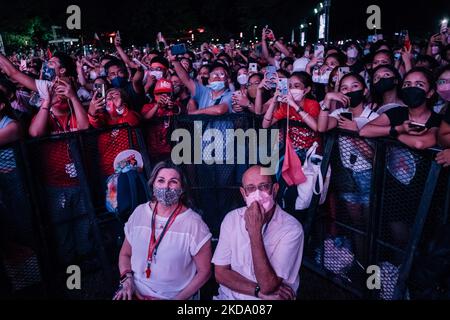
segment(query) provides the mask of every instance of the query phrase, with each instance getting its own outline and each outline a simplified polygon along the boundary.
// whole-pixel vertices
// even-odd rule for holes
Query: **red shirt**
[[[291,105],[289,108],[289,136],[292,142],[295,149],[309,149],[316,140],[320,145],[320,137],[318,133],[309,128],[300,115],[296,111]],[[320,111],[320,107],[318,102],[314,100],[308,99],[304,100],[303,110],[307,113],[313,118],[317,120],[319,116]],[[283,103],[278,107],[273,114],[273,118],[279,120],[287,119],[287,105]],[[280,137],[281,140],[281,134]]]
[[[149,153],[151,157],[155,157],[163,155],[169,155],[172,149],[169,136],[170,120],[168,119],[150,125],[147,131],[147,140]],[[178,115],[177,108],[173,109],[163,108],[160,107],[156,112],[154,116],[155,119],[170,116]],[[144,115],[156,107],[156,103],[145,104],[141,112]]]
[[[69,152],[69,144],[67,140],[60,140],[45,142],[40,149],[42,161],[40,163],[40,172],[43,176],[42,179],[47,185],[57,187],[68,187],[78,185],[79,182],[72,158]],[[59,116],[49,113],[48,128],[48,132],[52,135],[73,131],[77,131],[77,124],[75,114],[71,113],[65,115]],[[35,121],[36,117],[35,115],[31,123]]]
[[[129,141],[128,130],[124,128],[122,129],[115,129],[110,132],[100,134],[98,138],[98,151],[100,159],[100,168],[102,176],[111,176],[114,172],[113,165],[115,158],[119,153],[132,147]],[[123,124],[127,124],[131,126],[138,126],[141,120],[140,116],[137,112],[130,110],[126,110],[122,116],[112,119],[108,113],[102,113],[96,118],[89,115],[88,116],[90,124],[95,128],[100,128],[108,126],[113,126]],[[132,134],[133,144],[137,145],[136,140],[136,136],[133,130]]]

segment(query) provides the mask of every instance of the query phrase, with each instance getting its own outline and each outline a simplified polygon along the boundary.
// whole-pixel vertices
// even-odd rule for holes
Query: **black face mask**
[[[409,107],[412,108],[416,108],[422,105],[426,102],[426,95],[427,93],[423,89],[416,87],[408,87],[402,89],[402,99],[405,104]]]
[[[350,103],[349,107],[352,108],[354,108],[358,106],[364,99],[364,90],[357,90],[359,91],[355,91],[346,93],[346,97],[347,95],[350,99]]]
[[[396,86],[395,79],[396,81],[395,77],[391,77],[389,78],[382,78],[376,83],[373,86],[375,92],[380,95],[395,88]]]
[[[209,84],[209,78],[205,77],[201,77],[202,81],[202,83],[205,87],[206,86]]]

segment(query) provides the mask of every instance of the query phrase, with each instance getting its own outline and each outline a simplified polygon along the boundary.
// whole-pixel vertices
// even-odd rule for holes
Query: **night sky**
[[[64,26],[68,16],[65,12],[68,5],[77,3],[82,9],[82,33],[87,38],[92,37],[93,33],[120,30],[125,38],[138,44],[153,43],[156,32],[161,31],[169,37],[177,37],[191,28],[202,26],[220,38],[237,37],[241,31],[246,35],[251,35],[254,25],[263,26],[267,24],[272,27],[277,35],[289,36],[292,28],[307,20],[314,21],[313,9],[320,1],[302,0],[209,0],[205,1],[182,0],[142,1],[129,0],[123,1],[102,0],[98,1],[89,0],[53,1],[48,0],[32,1],[15,0],[6,2],[2,0],[0,7],[0,31],[20,31],[27,19],[39,15],[47,25],[55,24]],[[445,16],[450,16],[450,1],[427,1],[415,2],[402,0],[354,1],[332,0],[331,19],[331,37],[335,40],[356,37],[366,37],[369,32],[365,26],[368,15],[364,12],[369,5],[376,4],[381,7],[383,32],[390,34],[405,28],[409,30],[412,37],[428,37],[433,32],[439,31],[439,21]]]

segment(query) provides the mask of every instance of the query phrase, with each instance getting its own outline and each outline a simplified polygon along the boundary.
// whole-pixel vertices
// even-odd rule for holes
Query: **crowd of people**
[[[25,57],[15,54],[8,56],[0,55],[0,148],[23,138],[32,138],[121,124],[133,126],[150,123],[147,139],[150,159],[155,166],[148,185],[152,195],[151,201],[138,207],[125,225],[125,239],[120,255],[121,284],[114,299],[193,299],[211,275],[210,262],[215,265],[215,277],[220,286],[217,299],[294,299],[299,285],[298,275],[302,259],[303,245],[303,227],[287,213],[294,210],[297,189],[285,182],[282,175],[270,176],[261,175],[259,166],[249,168],[243,175],[241,193],[247,206],[230,212],[222,222],[218,244],[213,256],[209,228],[192,208],[188,192],[190,182],[178,167],[170,163],[171,146],[167,122],[152,123],[159,118],[170,118],[181,114],[219,116],[227,114],[257,114],[264,129],[281,123],[288,124],[286,132],[279,137],[282,156],[288,139],[303,164],[310,148],[316,143],[323,149],[322,133],[338,128],[358,134],[362,138],[390,137],[413,149],[421,150],[437,146],[443,149],[436,157],[437,164],[450,167],[450,47],[448,29],[432,36],[425,47],[410,40],[401,43],[349,41],[342,45],[307,44],[303,47],[276,37],[272,30],[264,27],[260,43],[246,47],[232,39],[222,46],[207,44],[178,53],[160,36],[161,50],[123,48],[120,34],[115,37],[113,50],[103,54],[99,49],[85,54],[47,53],[42,57]],[[76,167],[65,142],[48,144],[42,152],[48,160],[42,165],[49,198],[65,198],[48,210],[54,224],[71,203],[72,215],[86,210],[78,185]],[[338,141],[342,165],[349,170],[356,187],[354,191],[340,194],[349,207],[368,207],[374,149],[369,140],[340,136]],[[113,143],[117,133],[100,135],[98,144],[102,174],[105,179],[113,173],[112,157],[123,150]],[[60,255],[70,261],[69,232],[59,227],[58,248]],[[76,241],[78,254],[86,254],[90,249],[87,234],[88,227],[79,221],[78,233],[87,237]],[[6,151],[2,151],[2,173],[11,172],[16,168]],[[280,172],[285,160],[281,157]]]

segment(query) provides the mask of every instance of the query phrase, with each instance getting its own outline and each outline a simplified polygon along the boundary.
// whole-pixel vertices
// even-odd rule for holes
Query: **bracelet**
[[[121,284],[122,282],[123,281],[128,278],[132,277],[134,273],[133,271],[128,269],[129,270],[127,270],[122,273],[121,272],[120,279]],[[132,276],[129,276],[130,275]]]

